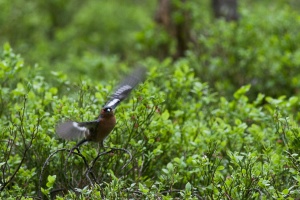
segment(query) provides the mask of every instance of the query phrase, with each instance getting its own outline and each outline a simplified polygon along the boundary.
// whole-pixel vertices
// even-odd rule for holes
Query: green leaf
[[[289,105],[287,106],[292,106],[296,104],[297,102],[298,104],[299,98],[294,96],[290,98],[289,97],[288,103]]]
[[[250,90],[251,86],[250,84],[248,85],[243,86],[234,93],[234,97],[235,99],[239,99],[240,97],[244,95]]]
[[[42,187],[41,186],[41,191],[44,195],[48,195],[49,191],[47,190]]]
[[[149,191],[150,190],[142,185],[144,184],[139,183],[139,189],[143,194],[147,194]]]
[[[56,179],[56,175],[52,175],[54,176],[49,175],[47,179],[48,181],[46,185],[48,188],[52,188],[54,184]]]
[[[167,120],[169,118],[169,114],[168,110],[166,110],[162,113],[161,117],[163,120]]]
[[[174,169],[174,167],[172,163],[168,163],[167,165],[167,169],[170,171],[173,171]]]
[[[191,191],[191,185],[189,181],[185,186],[185,190],[187,191]]]
[[[281,192],[285,195],[288,195],[289,193],[289,189],[285,189]]]
[[[225,169],[225,167],[223,166],[218,166],[217,169],[217,171],[220,171]]]

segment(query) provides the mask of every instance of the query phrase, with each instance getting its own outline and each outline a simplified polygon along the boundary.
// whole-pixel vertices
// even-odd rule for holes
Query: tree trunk
[[[224,18],[228,21],[236,21],[240,18],[239,17],[237,10],[238,5],[237,4],[237,0],[212,0],[212,7],[214,14],[215,17],[218,18]]]
[[[190,17],[188,12],[187,11],[184,7],[186,0],[181,0],[181,6],[175,6],[172,2],[171,0],[159,0],[158,3],[158,7],[155,15],[155,19],[156,23],[163,27],[171,37],[175,39],[176,43],[176,52],[173,56],[175,59],[184,56],[185,52],[188,48],[188,43],[191,39],[190,38],[190,27],[191,17]],[[166,56],[168,56],[169,52],[169,46],[167,46],[162,49],[166,49]],[[175,15],[179,16],[179,20],[175,20],[174,14]]]

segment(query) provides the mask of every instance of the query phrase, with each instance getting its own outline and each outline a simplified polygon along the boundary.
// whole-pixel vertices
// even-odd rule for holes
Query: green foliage
[[[289,95],[298,94],[299,82],[299,60],[300,50],[298,45],[300,38],[298,32],[299,26],[299,14],[295,8],[285,3],[279,3],[270,5],[266,4],[255,4],[249,5],[244,2],[239,2],[241,19],[236,24],[235,22],[229,23],[223,20],[214,21],[208,20],[197,21],[201,26],[196,24],[195,27],[199,27],[197,31],[197,39],[196,46],[187,54],[191,64],[201,79],[208,82],[218,90],[222,94],[227,95],[234,92],[237,88],[249,83],[253,86],[250,95],[253,100],[258,93],[263,93],[272,96]],[[271,12],[266,15],[266,8]]]
[[[4,45],[4,52],[1,56],[1,75],[6,78],[1,84],[0,102],[1,108],[1,159],[1,198],[7,199],[16,197],[35,198],[40,197],[62,199],[97,199],[101,198],[114,199],[134,198],[165,199],[179,198],[186,199],[221,199],[225,197],[232,199],[271,199],[296,198],[300,194],[299,185],[300,176],[299,149],[300,140],[297,109],[299,105],[297,97],[275,99],[261,94],[254,101],[250,101],[246,94],[252,91],[250,85],[243,86],[234,93],[231,101],[213,92],[206,83],[199,82],[192,67],[184,59],[173,64],[168,60],[159,64],[151,60],[147,81],[133,93],[129,100],[118,107],[116,113],[118,124],[105,143],[108,148],[100,149],[93,142],[82,146],[79,152],[69,153],[75,142],[66,142],[56,137],[54,127],[63,117],[81,121],[91,120],[96,117],[101,106],[112,89],[111,84],[101,84],[88,80],[74,83],[65,81],[69,78],[56,72],[49,74],[57,79],[55,84],[47,82],[37,69],[29,76],[22,76],[30,71],[19,56],[14,54],[9,45]]]
[[[300,177],[299,82],[299,14],[292,5],[298,6],[293,0],[272,2],[262,1],[240,1],[241,19],[238,23],[212,19],[207,11],[199,8],[208,6],[208,1],[190,1],[183,7],[191,13],[192,40],[185,58],[175,61],[168,58],[159,61],[149,56],[160,56],[162,46],[168,44],[169,52],[175,52],[175,40],[152,22],[150,16],[153,12],[154,1],[95,1],[72,1],[26,2],[26,7],[23,0],[0,2],[1,43],[5,43],[0,51],[0,199],[7,199],[182,199],[297,199],[300,195]],[[98,144],[88,143],[70,153],[76,142],[59,139],[55,133],[55,126],[62,120],[88,121],[95,119],[122,73],[130,70],[130,63],[138,59],[148,67],[147,81],[136,89],[130,97],[116,109],[117,125],[105,141],[106,148],[100,148]],[[181,12],[173,14],[174,19],[181,21]],[[7,41],[26,59],[15,53]],[[172,1],[180,8],[182,1]],[[266,16],[266,7],[270,10]]]
[[[50,192],[53,187],[54,184],[56,179],[56,175],[53,176],[49,175],[47,179],[48,179],[48,182],[46,183],[47,189],[43,189],[45,188],[41,187],[41,190],[44,195],[50,195]]]
[[[126,58],[134,59],[136,55],[133,51],[135,40],[135,33],[152,21],[151,16],[154,9],[154,1],[148,1],[138,2],[134,0],[124,2],[123,0],[100,1],[96,0],[80,1],[61,0],[49,1],[33,1],[29,3],[23,0],[15,0],[8,2],[4,1],[0,3],[3,12],[0,13],[0,24],[2,25],[0,29],[0,44],[8,42],[20,53],[25,56],[27,61],[31,64],[39,63],[42,67],[42,71],[47,75],[50,70],[59,70],[63,68],[66,72],[74,74],[71,78],[75,76],[102,78],[110,78],[114,75],[109,75],[112,71],[113,66],[117,65],[117,61]]]
[[[45,77],[50,71],[63,69],[64,73],[72,74],[69,78],[73,80],[90,78],[96,80],[103,79],[110,80],[124,66],[148,55],[161,59],[165,58],[164,52],[169,52],[171,57],[176,51],[176,40],[163,28],[153,22],[153,16],[155,12],[156,1],[132,1],[113,0],[108,2],[95,0],[81,1],[68,1],[58,0],[49,2],[37,1],[28,3],[23,0],[14,0],[0,3],[2,10],[0,14],[1,34],[0,44],[9,41],[15,49],[23,55],[30,64],[39,63],[40,69]],[[188,25],[191,30],[191,40],[189,46],[189,50],[186,54],[188,65],[194,68],[195,74],[221,94],[229,98],[239,88],[244,85],[251,84],[252,88],[249,94],[251,101],[255,99],[259,92],[273,97],[297,95],[299,91],[299,69],[300,51],[298,46],[299,40],[299,3],[295,0],[270,2],[266,1],[245,1],[239,2],[239,9],[240,19],[238,23],[233,22],[229,23],[223,20],[213,20],[209,9],[210,1],[189,1],[183,4],[180,0],[173,0],[172,2],[176,8],[182,8],[171,14],[173,22],[181,22],[184,11],[190,15]]]
[[[181,11],[186,9],[189,14],[190,18],[186,23],[190,28],[191,38],[189,42],[189,49],[186,53],[185,58],[201,80],[208,83],[221,94],[230,98],[234,92],[243,85],[250,84],[253,86],[248,96],[253,100],[259,92],[270,96],[277,97],[284,95],[290,96],[299,93],[300,53],[299,45],[300,37],[298,33],[299,28],[299,13],[297,7],[284,1],[277,1],[271,4],[267,1],[261,1],[255,3],[248,1],[239,2],[239,8],[240,20],[237,22],[228,22],[224,20],[213,20],[210,14],[199,8],[206,8],[209,6],[208,1],[188,1],[180,10],[174,13],[174,15],[180,15]],[[166,33],[161,26],[150,25],[137,35],[137,40],[139,44],[140,50],[158,58],[161,58],[162,51],[166,52],[170,52],[170,57],[176,50],[176,41],[174,35]],[[179,1],[172,1],[176,6]]]

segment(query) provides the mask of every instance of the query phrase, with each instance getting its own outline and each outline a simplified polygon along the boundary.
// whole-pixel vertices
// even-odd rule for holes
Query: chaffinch
[[[116,89],[114,93],[101,110],[99,115],[95,121],[82,122],[68,121],[60,124],[56,127],[56,131],[59,137],[66,139],[73,139],[84,136],[85,138],[78,143],[77,143],[76,147],[78,147],[84,143],[89,141],[101,143],[102,147],[104,139],[111,133],[116,124],[116,119],[114,114],[114,110],[120,102],[127,98],[130,93],[135,86],[144,81],[146,69],[142,68],[137,68],[132,74],[126,77]]]

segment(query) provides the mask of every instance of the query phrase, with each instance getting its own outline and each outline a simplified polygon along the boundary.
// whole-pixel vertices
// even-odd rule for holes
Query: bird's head
[[[109,117],[114,115],[114,113],[113,108],[109,107],[104,107],[101,111],[100,116],[103,117]]]

